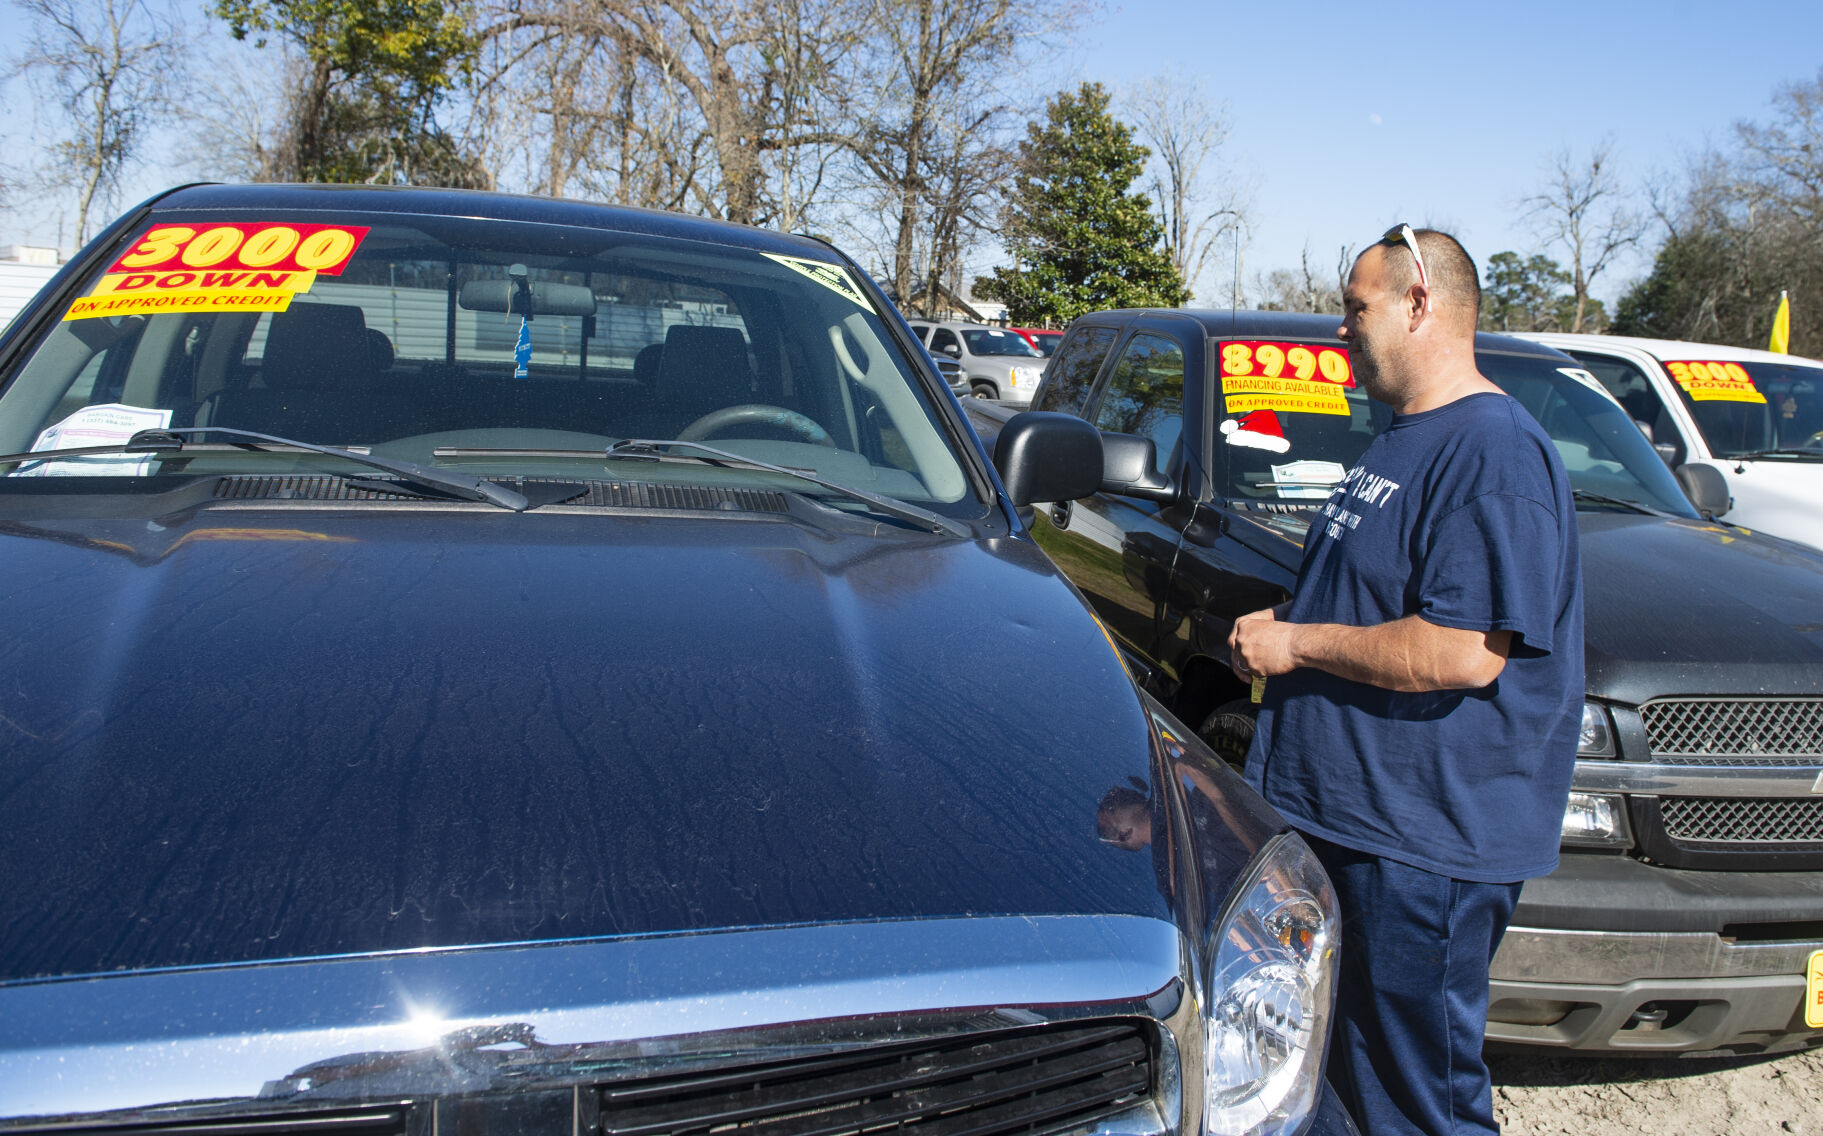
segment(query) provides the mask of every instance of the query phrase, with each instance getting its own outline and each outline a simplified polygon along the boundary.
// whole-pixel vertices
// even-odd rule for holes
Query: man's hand
[[[1235,622],[1228,640],[1231,653],[1231,668],[1242,682],[1251,682],[1254,677],[1271,677],[1289,672],[1300,666],[1295,657],[1294,644],[1300,629],[1299,625],[1279,621],[1275,609],[1267,608],[1241,616]]]

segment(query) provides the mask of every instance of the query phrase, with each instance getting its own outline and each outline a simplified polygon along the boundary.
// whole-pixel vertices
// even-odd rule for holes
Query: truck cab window
[[[1185,366],[1183,350],[1174,342],[1160,336],[1141,334],[1128,342],[1102,397],[1094,423],[1099,430],[1151,437],[1157,449],[1158,472],[1169,472],[1178,461],[1178,444],[1182,433]]]
[[[1115,340],[1116,330],[1112,328],[1089,326],[1079,328],[1061,347],[1049,366],[1044,390],[1037,409],[1080,415],[1089,393]]]

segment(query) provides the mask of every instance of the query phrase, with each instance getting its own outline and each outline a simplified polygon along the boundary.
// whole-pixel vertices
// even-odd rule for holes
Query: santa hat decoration
[[[1283,434],[1276,412],[1270,410],[1259,410],[1247,414],[1238,419],[1226,419],[1220,425],[1221,432],[1226,436],[1227,444],[1261,449],[1282,454],[1288,452],[1290,444]]]

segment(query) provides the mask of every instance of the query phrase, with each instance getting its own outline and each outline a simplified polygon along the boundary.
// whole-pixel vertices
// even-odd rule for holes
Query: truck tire
[[[1254,735],[1256,722],[1256,709],[1250,701],[1242,699],[1223,704],[1210,713],[1198,730],[1198,736],[1227,764],[1238,771],[1243,767]]]
[[[970,393],[975,397],[988,400],[996,400],[1000,397],[997,387],[989,382],[977,380],[971,382]]]

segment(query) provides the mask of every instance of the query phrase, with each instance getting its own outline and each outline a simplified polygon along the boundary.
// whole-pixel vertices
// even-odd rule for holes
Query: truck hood
[[[1802,546],[1715,523],[1589,512],[1579,514],[1584,581],[1589,693],[1633,704],[1662,695],[1823,694],[1823,557]]]
[[[1041,554],[1026,541],[875,534],[859,539],[778,520],[609,517],[554,510],[520,515],[427,509],[378,513],[202,510],[183,523],[0,524],[0,879],[0,980],[438,947],[863,920],[1059,913],[1170,916],[1154,860],[1098,841],[1096,804],[1112,788],[1156,783],[1147,711],[1107,642]]]
[[[1584,585],[1587,688],[1592,696],[1631,703],[1668,695],[1823,694],[1823,556],[1805,546],[1723,524],[1612,512],[1578,512]],[[1292,590],[1301,556],[1305,516],[1234,517],[1231,535],[1283,569],[1282,587]]]

